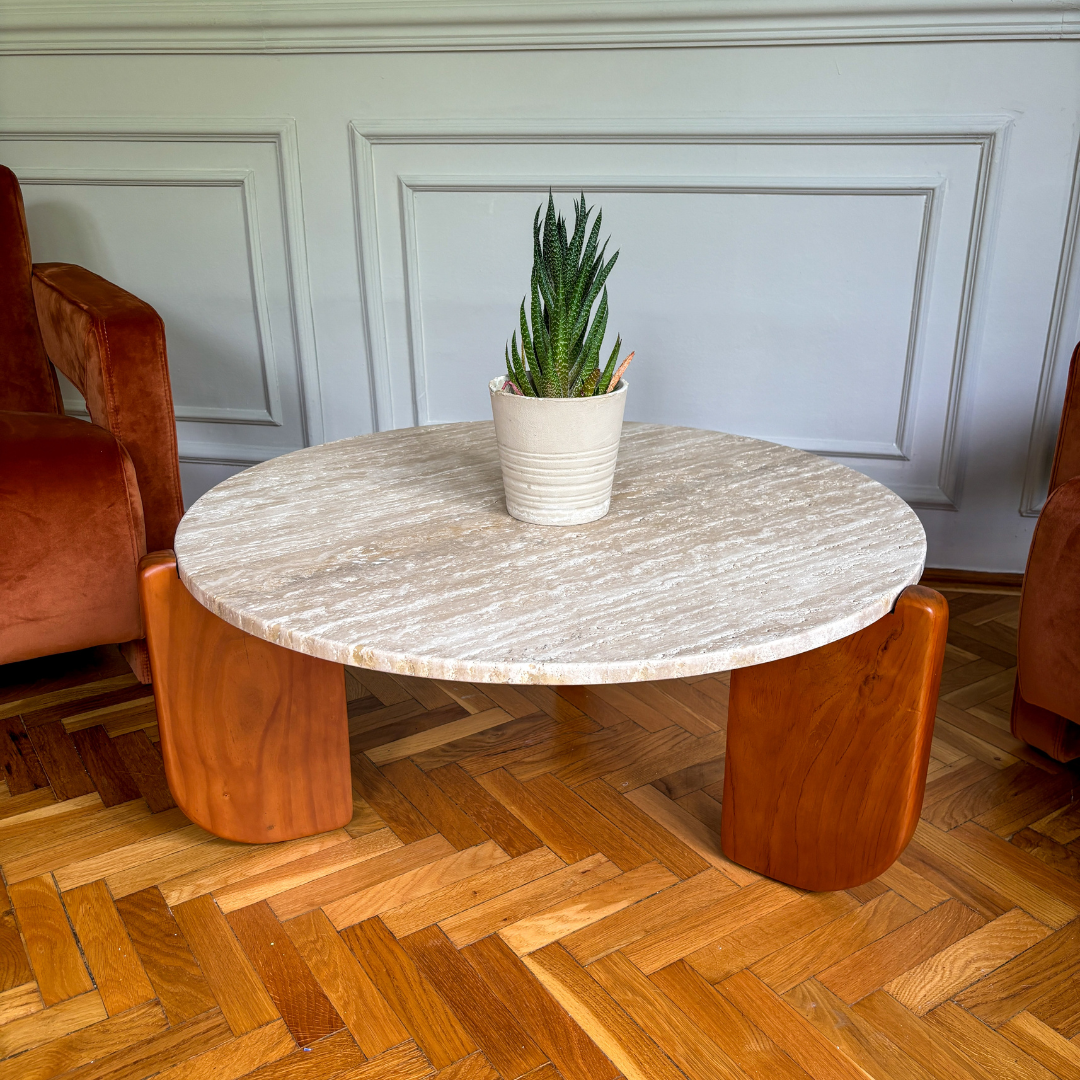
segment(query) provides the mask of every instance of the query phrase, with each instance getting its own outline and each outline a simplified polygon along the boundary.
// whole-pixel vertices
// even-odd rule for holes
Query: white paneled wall
[[[600,205],[620,258],[610,282],[611,325],[636,352],[627,417],[750,433],[834,457],[885,482],[916,506],[930,535],[930,565],[1020,571],[1045,487],[1069,352],[1080,331],[1077,148],[1080,125],[1080,24],[1074,4],[973,3],[947,17],[921,4],[753,5],[630,2],[494,5],[484,10],[406,0],[399,4],[279,6],[224,3],[212,27],[199,21],[197,5],[178,0],[166,26],[152,4],[97,3],[74,32],[69,9],[45,0],[32,6],[0,1],[0,159],[22,178],[35,259],[80,262],[149,300],[165,317],[188,499],[239,467],[309,443],[387,427],[488,417],[486,381],[498,371],[529,278],[532,213],[551,187],[565,212],[578,192]]]

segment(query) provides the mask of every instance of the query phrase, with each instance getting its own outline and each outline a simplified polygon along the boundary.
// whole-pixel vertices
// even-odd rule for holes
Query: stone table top
[[[521,523],[506,514],[493,424],[476,422],[389,431],[300,450],[240,472],[206,494],[185,514],[174,540],[180,576],[196,599],[225,620],[261,638],[329,660],[396,673],[463,681],[574,684],[653,680],[714,672],[790,656],[847,636],[887,614],[903,588],[920,580],[926,538],[918,518],[899,497],[859,472],[802,451],[741,436],[687,428],[629,423],[624,427],[609,515],[586,525],[558,527]]]

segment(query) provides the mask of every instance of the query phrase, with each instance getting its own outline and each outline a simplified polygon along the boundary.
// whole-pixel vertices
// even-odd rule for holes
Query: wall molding
[[[988,222],[998,196],[998,179],[1013,115],[1001,114],[974,116],[831,118],[818,117],[650,120],[522,120],[513,122],[482,120],[353,120],[350,124],[357,238],[362,292],[365,303],[365,334],[371,380],[374,431],[396,426],[400,405],[395,408],[383,298],[376,199],[374,151],[381,144],[566,144],[713,144],[970,145],[978,147],[979,159],[952,358],[937,485],[896,485],[896,490],[915,507],[956,510],[962,483],[962,455],[969,411],[967,377],[968,360],[983,319],[982,285],[992,239]],[[406,282],[410,324],[415,319],[411,298],[417,291]],[[908,420],[905,412],[903,434],[897,446],[904,451]],[[918,373],[917,347],[912,353]],[[923,230],[929,235],[929,216]]]
[[[323,441],[323,417],[305,236],[296,127],[294,119],[242,118],[138,118],[24,117],[0,120],[0,141],[52,141],[265,143],[273,146],[281,196],[281,224],[284,241],[290,319],[297,370],[304,445]],[[241,183],[245,196],[245,212],[249,233],[249,246],[261,262],[253,176],[240,178],[250,170],[191,170]],[[45,169],[36,171],[46,177],[59,176],[57,183],[108,182],[113,171]],[[188,170],[117,170],[116,176],[131,176],[136,183],[152,182],[155,176],[167,183],[169,177],[187,176]],[[262,424],[266,422],[210,416],[178,416],[179,420]],[[36,170],[26,168],[19,173],[31,179]],[[260,333],[270,334],[268,323],[263,327],[260,314]],[[267,311],[263,290],[262,314]]]
[[[627,175],[576,177],[560,177],[557,183],[542,177],[484,177],[399,176],[401,226],[404,243],[409,350],[412,379],[414,422],[421,425],[431,423],[428,412],[428,379],[423,337],[422,299],[419,286],[417,237],[415,227],[415,195],[422,192],[534,192],[541,198],[548,189],[564,194],[616,192],[660,194],[673,193],[841,196],[904,196],[922,198],[923,206],[902,382],[898,403],[896,427],[892,439],[873,442],[847,440],[795,439],[767,434],[760,437],[829,456],[906,461],[911,457],[911,399],[917,386],[927,280],[940,200],[936,198],[945,181],[941,178],[846,178],[842,183],[825,178],[767,177],[708,181],[699,177],[636,177]]]
[[[668,0],[663,5],[648,0],[254,0],[98,0],[91,5],[73,0],[0,0],[0,54],[118,53],[292,53],[736,46],[894,42],[1068,40],[1080,38],[1080,0],[887,0]]]
[[[1080,143],[1078,143],[1061,253],[1034,410],[1019,513],[1025,517],[1038,517],[1046,498],[1060,415],[1059,391],[1063,393],[1070,357],[1076,343],[1077,321],[1080,314]]]
[[[180,449],[178,456],[181,463],[248,467],[303,448],[295,446],[276,446],[244,445],[195,441],[186,441]]]
[[[271,426],[281,427],[281,403],[266,292],[263,260],[258,225],[254,173],[248,169],[132,169],[128,170],[76,169],[17,169],[15,171],[22,186],[196,187],[219,187],[239,189],[245,229],[245,254],[255,316],[257,344],[263,400],[263,408],[235,408],[174,404],[176,420],[188,421]],[[84,400],[64,398],[65,411],[72,415],[87,415]]]

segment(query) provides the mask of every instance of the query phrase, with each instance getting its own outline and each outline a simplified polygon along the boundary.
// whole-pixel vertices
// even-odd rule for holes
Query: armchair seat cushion
[[[41,413],[0,411],[0,580],[3,584],[3,602],[0,606],[0,664],[109,642],[122,643],[144,636],[137,589],[137,566],[146,549],[142,504],[132,460],[116,438],[103,428],[69,417]]]

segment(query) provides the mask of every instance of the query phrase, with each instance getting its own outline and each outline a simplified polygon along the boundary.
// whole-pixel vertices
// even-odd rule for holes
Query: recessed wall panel
[[[766,189],[755,191],[592,191],[587,200],[603,206],[603,234],[622,250],[610,280],[610,317],[604,357],[620,332],[626,352],[636,350],[627,418],[736,430],[756,436],[884,451],[895,444],[905,386],[927,195]],[[530,283],[532,214],[541,199],[533,192],[421,191],[414,196],[416,281],[419,288],[416,350],[423,348],[418,390],[425,423],[487,418],[486,379],[502,371],[505,341],[517,326],[519,304]],[[572,196],[559,193],[558,208],[572,218]]]
[[[244,189],[241,182],[124,183],[120,176],[113,182],[78,183],[24,182],[24,198],[34,260],[68,262],[86,266],[148,302],[161,314],[166,326],[174,404],[180,417],[272,419],[265,378],[258,305],[251,262]]]

